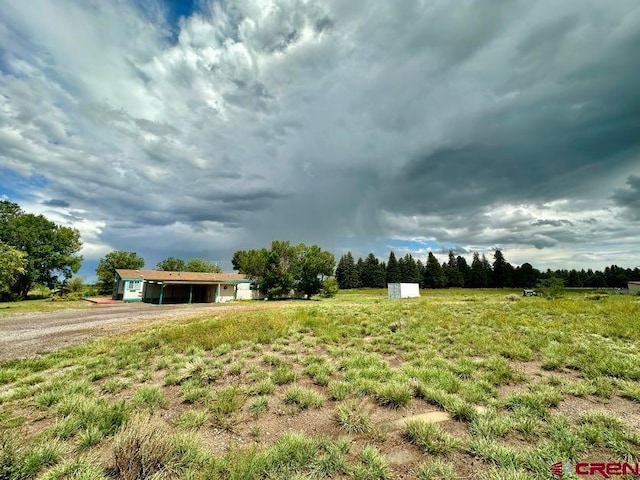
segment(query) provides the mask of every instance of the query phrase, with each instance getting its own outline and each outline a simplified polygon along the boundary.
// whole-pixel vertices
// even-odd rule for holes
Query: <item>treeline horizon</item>
[[[415,260],[410,253],[397,259],[392,250],[386,262],[380,260],[372,253],[365,257],[355,260],[351,252],[342,255],[336,267],[335,276],[340,289],[367,288],[384,288],[389,283],[419,283],[421,288],[534,288],[542,281],[552,278],[561,279],[565,287],[606,288],[627,288],[627,281],[640,280],[640,268],[623,268],[613,264],[602,271],[590,269],[563,269],[540,271],[527,262],[515,267],[508,262],[501,250],[497,248],[493,255],[493,262],[488,261],[485,254],[473,252],[471,265],[464,256],[454,254],[454,250],[449,250],[448,261],[441,263],[432,252],[428,253],[427,261],[423,264],[421,260]]]

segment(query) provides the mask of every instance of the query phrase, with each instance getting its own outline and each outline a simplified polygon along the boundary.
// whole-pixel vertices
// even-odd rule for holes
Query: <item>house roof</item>
[[[117,274],[123,279],[141,279],[149,281],[181,283],[212,283],[229,282],[236,283],[241,280],[247,281],[251,280],[244,274],[226,273],[213,273],[189,272],[146,270],[116,269]]]

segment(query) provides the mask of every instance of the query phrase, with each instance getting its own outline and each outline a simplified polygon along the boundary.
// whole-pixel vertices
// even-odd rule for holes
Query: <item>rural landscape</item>
[[[355,0],[0,0],[0,480],[491,480],[640,479],[640,3],[636,0],[454,0],[359,1]]]
[[[547,479],[555,462],[638,462],[640,451],[640,333],[640,296],[566,290],[561,298],[527,297],[505,290],[428,290],[418,299],[389,300],[384,289],[341,291],[335,298],[313,301],[243,302],[247,310],[212,312],[196,317],[146,326],[143,320],[135,331],[102,338],[27,359],[2,362],[0,369],[0,426],[1,430],[0,479],[93,479],[124,478],[252,479],[321,478],[392,479]]]

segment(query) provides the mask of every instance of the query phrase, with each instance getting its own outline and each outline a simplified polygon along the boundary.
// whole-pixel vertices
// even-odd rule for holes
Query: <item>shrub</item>
[[[338,292],[339,288],[338,283],[335,277],[331,276],[326,278],[323,282],[322,287],[320,291],[320,295],[324,298],[331,298],[335,296]]]

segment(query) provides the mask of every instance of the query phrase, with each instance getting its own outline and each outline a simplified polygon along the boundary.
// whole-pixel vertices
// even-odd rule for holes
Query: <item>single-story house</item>
[[[224,302],[237,299],[248,299],[259,298],[259,293],[255,290],[253,281],[243,274],[225,273],[212,273],[144,270],[116,269],[114,294],[113,298],[127,302],[142,302],[159,304],[178,303],[205,303]]]
[[[636,294],[640,293],[640,281],[629,281],[628,284],[628,289],[630,294]]]

